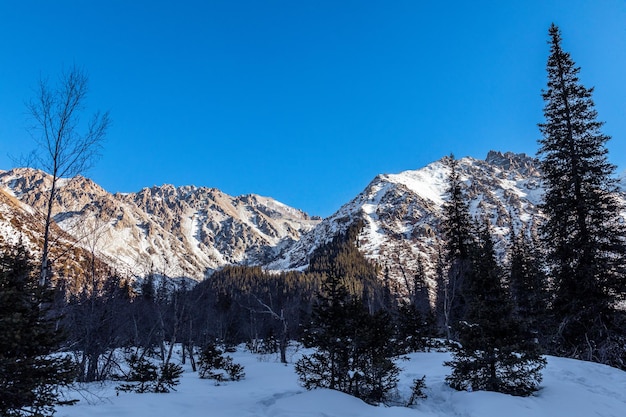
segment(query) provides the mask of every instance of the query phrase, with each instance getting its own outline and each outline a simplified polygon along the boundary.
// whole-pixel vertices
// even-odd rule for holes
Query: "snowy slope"
[[[6,243],[12,245],[16,244],[21,240],[33,249],[36,242],[36,237],[41,234],[41,227],[37,227],[39,219],[29,206],[21,202],[10,192],[0,188],[0,243]]]
[[[372,406],[345,394],[325,389],[305,391],[298,383],[293,364],[302,352],[292,352],[287,365],[280,364],[275,356],[258,356],[240,350],[233,354],[235,362],[245,365],[246,378],[239,382],[228,382],[218,386],[212,381],[202,380],[187,368],[177,392],[166,394],[145,394],[123,393],[116,397],[112,383],[86,385],[80,393],[70,392],[71,397],[82,399],[78,405],[59,408],[56,415],[60,417],[104,416],[129,417],[145,416],[158,417],[184,416],[189,417],[391,417],[562,417],[623,417],[626,412],[626,373],[600,364],[553,357],[549,357],[541,389],[532,396],[524,398],[489,392],[459,392],[449,388],[443,381],[450,370],[441,364],[450,357],[446,352],[416,353],[409,355],[409,361],[399,361],[402,372],[394,405]],[[412,380],[426,375],[426,392],[429,397],[410,408],[402,406],[408,398]]]

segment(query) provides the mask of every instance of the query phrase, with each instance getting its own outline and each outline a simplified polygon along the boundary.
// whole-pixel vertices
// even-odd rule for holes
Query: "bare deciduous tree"
[[[40,80],[33,99],[27,103],[27,109],[34,122],[30,131],[38,146],[38,150],[35,154],[35,160],[42,169],[52,175],[52,183],[47,205],[41,265],[40,285],[45,286],[48,277],[49,263],[49,235],[53,204],[57,191],[58,179],[72,177],[89,168],[98,154],[110,123],[109,113],[96,112],[88,121],[80,120],[85,107],[88,90],[88,75],[81,69],[73,65],[69,70],[62,72],[56,84],[51,86],[47,79]]]

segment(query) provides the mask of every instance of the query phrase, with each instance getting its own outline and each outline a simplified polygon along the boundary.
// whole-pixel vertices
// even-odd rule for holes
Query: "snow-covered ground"
[[[450,357],[446,352],[417,353],[409,355],[409,360],[399,362],[402,372],[395,405],[372,406],[345,394],[330,390],[305,391],[298,383],[292,364],[303,352],[291,352],[288,365],[280,364],[276,355],[258,355],[239,350],[231,355],[236,363],[244,364],[246,376],[244,380],[216,385],[214,381],[201,379],[187,367],[176,392],[166,394],[154,394],[116,393],[112,383],[86,385],[82,391],[71,393],[72,397],[82,399],[77,405],[57,408],[57,417],[111,416],[120,417],[194,417],[198,416],[231,417],[401,417],[407,416],[426,417],[436,416],[489,417],[626,417],[626,372],[598,364],[554,357],[549,357],[541,389],[534,396],[523,398],[488,392],[458,392],[445,385],[444,379],[449,370],[441,364]],[[409,409],[400,405],[408,399],[412,380],[426,374],[427,398]]]

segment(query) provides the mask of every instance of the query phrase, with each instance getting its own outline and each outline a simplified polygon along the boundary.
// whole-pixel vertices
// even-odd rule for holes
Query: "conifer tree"
[[[444,219],[441,226],[445,238],[444,248],[447,265],[447,276],[444,284],[443,298],[440,302],[444,316],[444,332],[449,340],[451,339],[459,322],[465,316],[466,306],[465,282],[467,277],[471,272],[470,252],[472,244],[471,221],[468,204],[464,192],[464,186],[458,170],[458,163],[452,154],[447,160],[450,170],[447,189],[448,199],[444,205]]]
[[[411,295],[411,302],[419,312],[425,316],[429,316],[432,315],[432,309],[430,301],[429,287],[426,281],[427,280],[427,276],[422,257],[418,255],[417,264],[417,269],[413,279],[413,283]]]
[[[544,269],[545,265],[539,252],[528,235],[528,231],[523,229],[517,234],[511,225],[510,236],[510,246],[508,272],[508,278],[515,317],[521,321],[527,331],[544,344],[547,331],[547,318],[548,301],[547,282]]]
[[[440,335],[448,335],[449,331],[446,331],[447,325],[446,307],[447,307],[446,297],[447,291],[447,275],[445,258],[441,248],[438,249],[435,267],[435,271],[436,293],[434,310],[435,320],[437,330]]]
[[[468,303],[465,317],[459,328],[459,344],[453,348],[453,359],[445,364],[453,368],[453,373],[445,378],[453,388],[461,390],[483,390],[500,392],[514,395],[527,396],[536,390],[541,380],[541,370],[545,365],[545,360],[540,356],[539,347],[523,330],[518,321],[513,317],[510,299],[502,284],[503,270],[497,261],[489,227],[485,225],[481,229],[475,246],[472,253],[472,274],[467,277],[466,288]]]
[[[308,389],[319,387],[328,388],[348,392],[350,383],[349,378],[350,337],[349,320],[355,316],[355,306],[356,306],[336,271],[330,271],[323,283],[323,292],[318,298],[318,302],[314,307],[311,322],[305,333],[304,344],[308,347],[316,347],[318,351],[311,355],[305,356],[297,362],[295,368],[304,387]]]
[[[400,301],[396,314],[397,316],[397,338],[399,346],[408,352],[421,350],[425,349],[428,343],[428,338],[436,337],[434,314],[430,303],[428,287],[426,280],[426,274],[422,258],[418,256],[417,263],[417,269],[413,279],[409,300]]]
[[[311,322],[307,327],[303,340],[306,347],[315,347],[316,351],[310,355],[303,356],[295,365],[295,370],[302,384],[306,389],[327,388],[341,391],[371,402],[379,402],[385,400],[392,389],[396,387],[399,370],[393,360],[398,354],[393,338],[394,333],[393,322],[390,315],[382,309],[371,315],[359,296],[350,295],[335,268],[331,267],[323,285],[323,289],[313,310]]]
[[[570,55],[562,49],[560,30],[553,24],[549,30],[550,55],[547,62],[548,84],[543,92],[545,122],[539,125],[542,135],[539,152],[544,176],[545,194],[542,208],[547,218],[542,228],[543,240],[547,250],[551,277],[555,290],[552,310],[556,324],[554,343],[554,353],[624,367],[624,352],[617,347],[624,344],[624,330],[617,325],[616,303],[624,298],[626,257],[625,228],[618,215],[623,209],[615,198],[616,184],[613,176],[615,167],[608,162],[606,144],[610,137],[600,131],[603,123],[597,120],[597,113],[592,98],[593,88],[585,88],[579,80],[580,67],[576,67]]]
[[[382,309],[370,315],[364,308],[360,308],[352,324],[352,348],[350,362],[351,387],[349,393],[370,403],[379,403],[389,399],[391,393],[396,388],[400,371],[394,360],[400,353],[394,339],[395,327],[390,313]]]
[[[62,342],[62,334],[56,330],[54,318],[48,308],[51,304],[51,292],[38,286],[34,266],[24,246],[20,244],[0,255],[0,416],[48,416],[54,414],[54,406],[60,403],[58,387],[72,383],[74,376],[74,369],[69,357],[54,355]]]

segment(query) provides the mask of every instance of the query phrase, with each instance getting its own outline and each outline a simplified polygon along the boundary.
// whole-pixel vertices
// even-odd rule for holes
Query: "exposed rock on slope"
[[[75,292],[82,289],[90,271],[102,271],[108,267],[107,263],[80,245],[71,234],[66,233],[53,222],[50,229],[50,240],[51,244],[49,258],[57,266],[53,280],[68,278],[64,283],[69,291]],[[37,255],[43,244],[43,229],[45,216],[30,206],[18,200],[11,191],[0,188],[0,249],[7,245],[23,244],[29,251]]]
[[[53,211],[54,219],[58,226],[78,241],[80,246],[103,257],[115,268],[129,274],[143,276],[152,272],[172,277],[188,277],[201,280],[208,270],[235,263],[257,264],[267,262],[278,248],[299,238],[300,234],[313,228],[320,220],[270,198],[253,195],[231,197],[215,189],[192,187],[175,187],[168,185],[143,189],[139,193],[121,194],[110,194],[90,180],[82,177],[61,180]],[[43,172],[29,169],[15,169],[0,173],[0,186],[22,203],[24,210],[30,210],[34,213],[43,212],[51,183],[51,177]],[[8,236],[17,234],[7,231]]]

